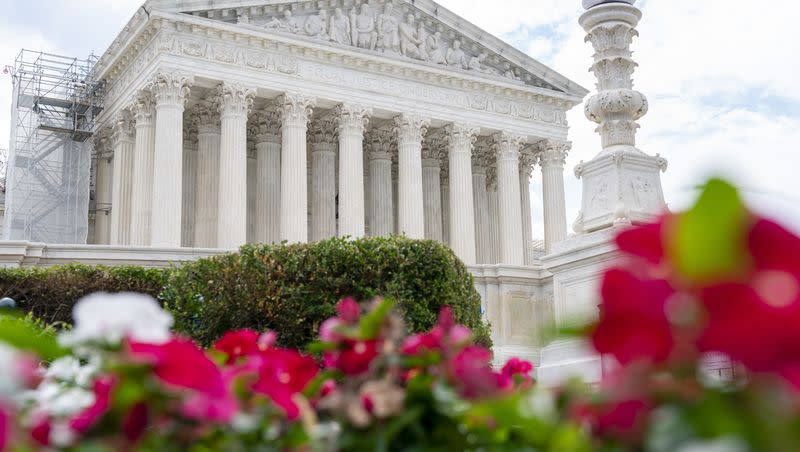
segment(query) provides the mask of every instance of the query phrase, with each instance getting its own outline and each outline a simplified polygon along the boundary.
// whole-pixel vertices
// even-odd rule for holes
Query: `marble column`
[[[442,215],[442,222],[443,226],[442,233],[442,242],[445,244],[450,245],[451,241],[450,232],[450,192],[449,169],[449,164],[444,164],[441,169],[440,175],[441,181],[441,195],[442,199],[441,203]],[[443,153],[440,161],[447,161],[447,157],[446,153]]]
[[[399,166],[397,162],[398,158],[396,148],[392,154],[393,163],[392,166],[392,185],[393,187],[392,192],[393,200],[392,204],[393,208],[393,234],[399,234]]]
[[[217,246],[222,249],[237,249],[247,242],[247,129],[248,115],[255,96],[255,90],[238,84],[224,83],[217,87],[221,125],[221,134],[218,197]]]
[[[281,173],[281,239],[293,243],[305,243],[308,239],[308,213],[307,206],[308,202],[307,171],[307,136],[308,124],[316,104],[315,99],[300,94],[288,93],[279,98],[282,123]]]
[[[532,172],[536,157],[531,149],[525,149],[520,156],[520,188],[521,198],[522,218],[523,236],[525,256],[525,265],[529,266],[533,264],[533,258],[532,215],[531,198],[530,193]]]
[[[499,263],[508,265],[521,266],[525,265],[522,225],[522,214],[519,175],[519,163],[520,149],[525,139],[523,136],[507,132],[502,132],[494,135],[495,147],[497,162],[497,173],[499,204],[500,244],[500,259]]]
[[[464,124],[454,124],[446,126],[445,131],[449,156],[450,200],[450,246],[458,257],[467,265],[473,265],[477,262],[476,253],[474,206],[472,179],[472,148],[477,137],[478,129]]]
[[[96,147],[97,151],[95,196],[96,212],[94,234],[94,243],[100,245],[110,245],[110,222],[111,218],[110,211],[112,206],[113,160],[113,152],[112,139],[109,134],[104,133]]]
[[[138,246],[151,246],[151,227],[153,183],[153,164],[155,145],[155,101],[150,91],[142,91],[137,97],[133,107],[136,121],[135,134],[133,184],[132,182],[131,245]]]
[[[193,114],[197,116],[198,126],[198,151],[197,160],[195,212],[195,228],[194,247],[199,248],[217,248],[217,223],[219,187],[220,140],[221,136],[219,112],[216,98],[211,98],[204,102],[197,104],[193,107]]]
[[[374,237],[388,236],[394,233],[394,212],[393,179],[391,145],[392,140],[391,131],[386,129],[373,129],[368,137],[370,146],[369,159],[370,172],[368,196],[369,202],[369,213],[370,235]]]
[[[124,109],[116,118],[113,130],[113,145],[114,149],[112,206],[110,226],[110,245],[131,245],[132,201],[134,166],[134,149],[135,145],[134,120],[130,110]]]
[[[155,96],[156,104],[155,150],[153,164],[153,181],[151,231],[151,245],[155,247],[180,247],[182,239],[183,169],[183,117],[185,102],[193,82],[191,78],[176,72],[164,72],[157,74],[151,88]]]
[[[475,216],[476,255],[478,264],[486,264],[490,263],[490,234],[486,169],[485,164],[485,149],[476,149],[472,160],[472,175]]]
[[[310,194],[311,214],[311,241],[316,242],[337,236],[336,207],[336,157],[338,120],[331,116],[312,121],[309,136],[311,147],[311,190]]]
[[[487,247],[488,251],[487,254],[488,264],[495,265],[499,263],[500,259],[500,222],[499,197],[497,187],[497,173],[495,165],[487,167],[487,201],[488,219],[489,235]]]
[[[403,234],[413,239],[421,239],[425,238],[424,217],[424,205],[422,181],[422,141],[427,131],[429,121],[415,114],[405,113],[395,118],[395,133],[397,134],[398,152],[399,181],[398,194],[398,233]]]
[[[182,209],[182,247],[194,247],[195,231],[195,215],[197,188],[197,169],[198,157],[197,126],[196,117],[190,116],[191,120],[185,121],[184,130],[183,172]]]
[[[545,140],[539,143],[538,161],[542,168],[542,178],[544,211],[545,247],[547,255],[551,252],[553,245],[567,238],[567,226],[564,181],[564,167],[571,146],[571,142],[556,140]]]
[[[438,152],[428,149],[423,148],[422,172],[423,182],[424,214],[425,238],[431,240],[442,242],[443,238],[442,207],[441,181],[440,177],[441,171],[441,163],[438,158]],[[431,146],[426,142],[425,147]]]
[[[280,175],[281,167],[281,134],[280,117],[277,104],[270,104],[256,115],[256,123],[253,132],[256,145],[256,201],[255,238],[257,243],[275,243],[280,242],[280,227],[281,179]]]
[[[248,141],[247,166],[247,228],[247,244],[256,243],[256,210],[257,188],[257,156],[254,142]]]
[[[365,235],[364,153],[363,146],[364,130],[373,111],[369,108],[355,104],[343,104],[336,107],[335,113],[339,126],[339,226],[338,231],[339,237],[361,238]]]

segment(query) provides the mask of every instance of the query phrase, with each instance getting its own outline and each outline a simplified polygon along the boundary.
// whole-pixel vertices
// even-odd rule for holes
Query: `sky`
[[[758,2],[750,0],[638,0],[644,16],[632,48],[639,67],[634,76],[635,88],[644,93],[650,101],[650,113],[641,120],[637,146],[648,154],[660,154],[669,160],[669,169],[661,178],[669,208],[679,210],[690,205],[704,181],[713,176],[722,176],[740,186],[753,210],[775,218],[800,233],[800,40],[794,32],[800,12],[800,2],[789,0]],[[579,0],[505,0],[496,3],[483,0],[439,0],[442,5],[511,44],[593,92],[595,79],[588,71],[593,51],[577,21],[582,11]],[[141,0],[0,0],[4,15],[0,16],[0,66],[10,65],[21,48],[46,51],[78,57],[102,53],[141,4]],[[600,151],[600,140],[594,125],[584,117],[582,105],[569,111],[571,150],[565,175],[569,225],[578,217],[581,183],[573,176],[573,169],[580,161],[588,161]],[[0,147],[7,147],[10,121],[11,81],[7,74],[0,81]],[[534,174],[533,185],[534,237],[543,237],[540,174]]]

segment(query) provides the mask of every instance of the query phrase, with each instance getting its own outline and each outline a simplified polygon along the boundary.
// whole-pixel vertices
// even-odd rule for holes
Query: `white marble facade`
[[[95,225],[97,244],[233,249],[248,242],[308,242],[336,236],[356,237],[394,233],[443,241],[467,264],[532,265],[530,186],[534,165],[542,167],[547,247],[567,236],[562,164],[568,152],[566,111],[579,103],[587,91],[430,1],[368,1],[227,2],[150,0],[131,21],[96,66],[108,89],[97,148],[112,164],[98,167],[98,180],[106,180],[96,196],[110,199],[110,218]]]

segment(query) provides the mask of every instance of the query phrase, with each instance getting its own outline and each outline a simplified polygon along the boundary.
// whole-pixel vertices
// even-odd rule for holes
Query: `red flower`
[[[651,410],[651,405],[646,401],[639,399],[629,399],[606,404],[580,405],[574,409],[573,414],[579,421],[588,422],[597,436],[608,436],[625,440],[632,440],[640,436],[646,427],[647,418]]]
[[[327,379],[322,385],[320,392],[320,398],[324,398],[330,395],[336,391],[338,387],[336,381],[332,379]]]
[[[293,350],[269,349],[260,355],[258,366],[258,379],[253,386],[253,391],[269,396],[272,401],[283,410],[290,421],[298,418],[300,414],[300,409],[294,399],[297,394],[305,390],[310,381],[314,379],[319,371],[319,367],[311,357],[304,356]]]
[[[336,369],[349,376],[360,375],[368,371],[373,361],[379,354],[383,342],[379,340],[360,340],[346,339],[342,341],[341,349],[333,351],[326,352],[324,356],[325,365],[329,368]]]
[[[465,348],[448,363],[449,370],[454,384],[458,387],[462,396],[468,399],[490,397],[497,394],[502,387],[506,386],[501,374],[495,373],[491,367],[492,356],[490,351],[482,347],[473,345]]]
[[[665,258],[665,249],[663,241],[663,235],[668,217],[663,217],[659,221],[649,224],[628,229],[617,235],[616,240],[617,247],[623,252],[643,259],[649,263],[655,265],[660,265]]]
[[[666,311],[666,302],[675,292],[665,280],[643,280],[624,270],[612,269],[605,274],[602,286],[602,306],[600,322],[592,334],[592,340],[597,351],[603,354],[611,354],[623,365],[642,359],[648,359],[654,362],[662,362],[668,359],[672,352],[675,342]]]
[[[243,330],[239,331],[232,331],[227,333],[218,341],[212,346],[216,350],[226,354],[228,358],[226,363],[230,365],[234,363],[243,357],[250,356],[258,352],[259,348],[259,334],[252,330]]]
[[[33,426],[30,431],[31,439],[36,443],[42,446],[49,446],[50,441],[51,425],[51,420],[47,417],[41,417]]]
[[[108,411],[111,404],[111,395],[113,390],[116,385],[116,380],[112,377],[101,377],[94,381],[93,389],[95,400],[93,404],[71,419],[69,424],[71,429],[78,433],[85,433],[95,426]]]
[[[149,412],[147,407],[142,401],[132,407],[128,412],[123,420],[122,427],[122,431],[129,443],[136,443],[145,434],[149,421]]]
[[[150,363],[154,366],[154,373],[163,383],[173,388],[190,390],[194,392],[186,403],[184,414],[207,420],[228,421],[236,414],[236,403],[231,394],[221,371],[195,343],[184,339],[174,339],[162,345],[130,343],[128,348],[134,357]]]
[[[337,309],[340,319],[347,324],[352,325],[358,322],[361,312],[358,302],[353,298],[348,298],[341,300],[338,304]]]
[[[522,360],[518,358],[513,358],[506,363],[506,364],[503,368],[501,373],[508,381],[512,383],[517,379],[522,386],[532,385],[533,379],[530,374],[534,369],[533,364],[527,361]]]
[[[10,415],[6,412],[2,406],[0,406],[0,452],[4,451],[6,446],[9,442],[10,430]]]

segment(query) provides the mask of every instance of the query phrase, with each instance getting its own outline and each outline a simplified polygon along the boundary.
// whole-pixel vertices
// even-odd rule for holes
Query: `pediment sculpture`
[[[490,59],[490,52],[478,50],[481,46],[466,46],[470,41],[442,24],[427,19],[413,9],[399,7],[392,1],[384,2],[373,2],[357,4],[353,8],[333,7],[329,9],[310,10],[284,5],[265,9],[263,14],[251,18],[248,8],[242,9],[236,18],[237,23],[319,40],[345,46],[350,46],[392,57],[406,58],[458,70],[474,72],[506,79],[519,83],[525,83],[522,76],[526,71],[498,57]],[[550,89],[557,89],[538,79],[533,84]]]

